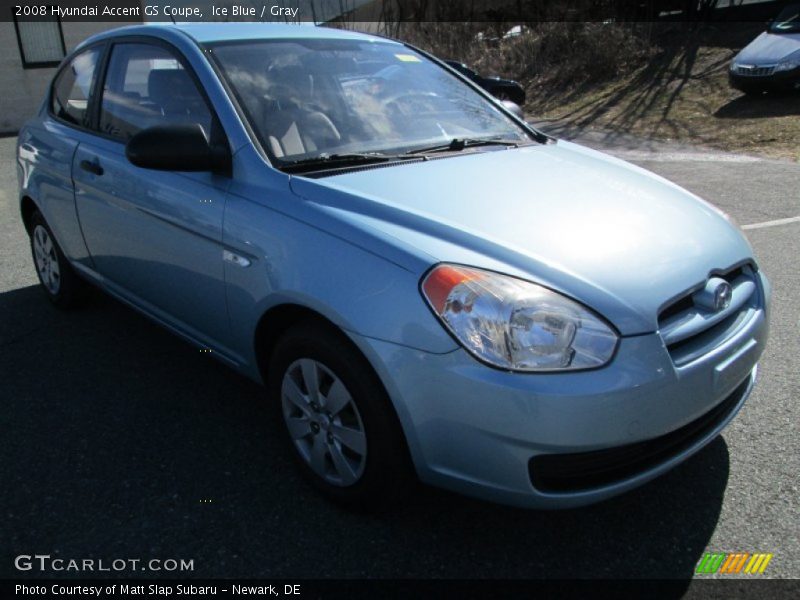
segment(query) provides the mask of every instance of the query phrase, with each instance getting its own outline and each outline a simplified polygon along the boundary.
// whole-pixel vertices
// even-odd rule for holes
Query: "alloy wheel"
[[[34,229],[33,234],[33,244],[35,261],[40,280],[50,294],[54,296],[58,294],[61,282],[61,278],[58,258],[55,246],[47,229],[41,225],[37,225]]]
[[[354,400],[342,380],[323,364],[311,358],[300,358],[290,365],[283,376],[281,395],[283,414],[290,436],[301,457],[316,474],[330,484],[341,487],[350,486],[358,482],[364,472],[367,455],[367,439],[362,419]]]

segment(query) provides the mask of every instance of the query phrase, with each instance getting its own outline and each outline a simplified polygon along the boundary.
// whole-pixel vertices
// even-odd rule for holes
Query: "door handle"
[[[93,161],[83,160],[79,163],[81,168],[81,169],[99,176],[103,175],[104,169],[100,165],[98,161]]]

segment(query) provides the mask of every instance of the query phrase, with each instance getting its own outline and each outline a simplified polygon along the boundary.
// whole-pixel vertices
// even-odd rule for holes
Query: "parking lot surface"
[[[771,339],[760,368],[757,388],[741,413],[722,435],[689,461],[645,487],[599,505],[560,512],[525,511],[487,504],[422,486],[397,513],[378,516],[352,515],[329,505],[301,480],[279,435],[281,424],[266,404],[262,390],[119,303],[97,294],[78,312],[64,313],[52,308],[39,289],[17,206],[13,138],[0,139],[0,431],[1,577],[20,576],[13,566],[14,555],[40,553],[66,558],[193,558],[194,572],[179,574],[203,577],[447,577],[451,578],[628,577],[690,578],[704,552],[773,552],[766,576],[800,578],[800,439],[798,435],[800,376],[800,276],[800,222],[791,219],[800,215],[800,164],[720,154],[691,148],[649,147],[578,135],[578,140],[613,151],[684,186],[722,208],[745,227],[758,259],[774,285]]]

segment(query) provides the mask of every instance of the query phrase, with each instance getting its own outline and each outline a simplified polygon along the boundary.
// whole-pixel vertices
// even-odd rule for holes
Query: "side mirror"
[[[227,171],[230,167],[230,154],[227,148],[214,147],[210,143],[201,125],[194,123],[153,126],[136,133],[126,144],[126,155],[129,161],[136,166],[149,169],[175,171]]]
[[[517,104],[509,100],[503,100],[502,103],[506,109],[514,114],[519,118],[524,121],[524,113],[521,107]]]

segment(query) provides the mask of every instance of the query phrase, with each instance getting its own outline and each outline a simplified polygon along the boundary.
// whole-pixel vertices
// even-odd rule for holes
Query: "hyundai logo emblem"
[[[730,284],[726,282],[722,282],[716,286],[714,293],[714,310],[718,312],[729,307],[732,297],[732,288]]]

